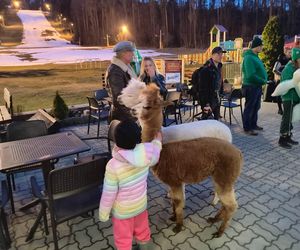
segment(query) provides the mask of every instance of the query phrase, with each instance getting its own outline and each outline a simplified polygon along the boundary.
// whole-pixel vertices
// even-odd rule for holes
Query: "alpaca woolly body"
[[[239,150],[229,142],[221,139],[204,137],[193,140],[163,144],[159,162],[152,169],[155,176],[164,183],[170,186],[171,190],[171,196],[173,203],[173,209],[174,215],[172,219],[176,220],[176,225],[173,231],[177,232],[181,231],[183,223],[183,213],[184,203],[183,184],[189,184],[198,183],[211,176],[214,184],[215,190],[222,204],[222,207],[214,218],[208,219],[211,222],[223,221],[219,229],[214,235],[218,237],[222,235],[224,231],[228,226],[231,219],[238,206],[235,198],[234,185],[237,179],[240,174],[243,163],[243,158],[240,150]]]
[[[204,121],[199,121],[177,125],[162,128],[163,144],[169,143],[170,142],[183,141],[195,139],[203,137],[210,137],[222,139],[231,143],[232,141],[232,135],[230,129],[224,124],[218,121],[214,120],[202,120]]]
[[[298,69],[294,72],[293,77],[291,80],[287,80],[280,83],[276,88],[272,94],[272,96],[281,96],[286,94],[290,89],[295,88],[296,91],[299,97],[300,97],[300,69]]]

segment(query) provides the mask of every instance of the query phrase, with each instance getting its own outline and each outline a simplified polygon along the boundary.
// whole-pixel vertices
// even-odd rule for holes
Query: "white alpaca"
[[[299,69],[294,72],[293,77],[291,80],[287,80],[282,82],[277,86],[275,90],[272,94],[272,96],[281,96],[286,94],[290,89],[295,88],[295,89],[299,97],[300,95],[300,69]]]
[[[133,107],[141,103],[139,99],[140,94],[142,91],[146,86],[147,85],[143,82],[139,81],[135,79],[131,79],[128,85],[122,90],[122,94],[118,97],[118,101],[125,105],[127,107],[131,109],[135,108]]]
[[[296,91],[299,97],[300,97],[300,69],[299,69],[295,71],[293,75],[293,79],[282,82],[278,85],[272,95],[273,96],[281,96],[286,94],[290,89],[295,88]],[[292,122],[295,122],[300,121],[300,104],[297,104],[293,109]]]

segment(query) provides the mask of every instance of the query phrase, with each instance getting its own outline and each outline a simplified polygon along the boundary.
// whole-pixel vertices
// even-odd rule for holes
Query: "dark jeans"
[[[293,127],[292,124],[292,119],[293,107],[298,103],[294,103],[291,101],[283,101],[283,112],[281,124],[280,129],[280,133],[282,136],[291,135],[291,131]]]
[[[218,98],[214,98],[212,101],[211,106],[210,106],[212,110],[213,115],[215,120],[219,120],[220,118],[220,102]],[[201,108],[202,110],[206,107],[203,105],[201,105]]]
[[[277,96],[276,98],[275,96],[275,99],[277,103],[278,107],[278,111],[282,111],[283,110],[282,107],[282,101],[281,96]],[[280,82],[281,81],[277,81],[276,84],[276,86],[278,86]]]
[[[257,87],[258,86],[243,86],[242,88],[243,94],[245,97],[245,106],[243,116],[243,127],[245,131],[254,130],[257,125],[258,116],[258,112],[261,106],[261,102],[262,88],[261,86]]]

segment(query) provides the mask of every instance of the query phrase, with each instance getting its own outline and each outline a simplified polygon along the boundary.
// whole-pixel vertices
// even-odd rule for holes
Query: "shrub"
[[[65,102],[61,96],[59,94],[57,90],[56,93],[53,103],[53,107],[51,112],[54,117],[60,120],[61,120],[65,119],[68,115],[69,111],[67,106]]]
[[[261,57],[265,65],[268,75],[269,79],[273,79],[273,72],[272,72],[274,65],[277,60],[278,56],[282,53],[283,53],[284,42],[284,38],[283,36],[279,17],[275,16],[274,16],[269,19],[269,20],[264,29],[262,34],[263,44],[263,49]]]

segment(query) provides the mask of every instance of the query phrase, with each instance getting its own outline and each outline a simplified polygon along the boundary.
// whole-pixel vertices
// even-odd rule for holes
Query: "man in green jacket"
[[[286,94],[282,96],[283,107],[284,109],[280,129],[280,138],[278,143],[282,147],[290,149],[292,146],[290,145],[296,145],[299,143],[291,139],[292,133],[291,134],[292,126],[292,122],[291,124],[292,119],[293,107],[300,102],[300,98],[296,92],[295,88],[291,88]],[[293,74],[300,66],[300,48],[292,48],[292,60],[287,64],[282,72],[281,77],[281,83],[286,80],[289,80],[293,78]]]
[[[251,135],[255,135],[259,134],[254,130],[263,130],[263,128],[257,125],[258,116],[258,112],[260,108],[261,104],[262,86],[267,83],[267,73],[263,63],[257,55],[262,51],[262,40],[256,36],[251,43],[251,49],[250,49],[243,53],[244,59],[242,65],[242,70],[243,82],[242,87],[243,93],[245,97],[245,107],[243,115],[243,127],[246,134]]]

